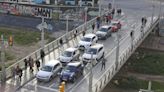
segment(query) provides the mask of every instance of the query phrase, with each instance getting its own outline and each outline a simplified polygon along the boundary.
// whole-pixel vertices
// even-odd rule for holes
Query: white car
[[[79,49],[83,49],[81,50],[87,49],[92,45],[96,43],[97,43],[98,39],[98,37],[94,34],[85,34],[87,35],[83,35],[85,36],[80,40],[78,45]]]
[[[62,69],[62,66],[60,62],[61,61],[56,60],[52,60],[50,61],[42,67],[36,75],[37,80],[40,81],[49,81],[58,74],[58,71],[59,73]]]
[[[68,48],[60,55],[59,59],[61,63],[68,63],[75,60],[78,60],[80,55],[78,48]]]
[[[92,60],[96,60],[97,63],[98,61],[99,60],[104,57],[104,52],[105,54],[104,49],[104,48],[103,44],[96,44],[92,46],[83,54],[82,59],[82,60],[84,63],[85,64],[91,61]]]
[[[107,37],[111,36],[112,30],[111,26],[107,25],[103,25],[105,26],[101,26],[100,30],[97,31],[96,34],[99,40],[100,39],[107,39]]]

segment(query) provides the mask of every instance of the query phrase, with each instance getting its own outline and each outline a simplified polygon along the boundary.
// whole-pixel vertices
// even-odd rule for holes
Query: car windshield
[[[107,28],[101,28],[100,31],[103,32],[107,32],[108,31]]]
[[[76,69],[76,67],[74,66],[67,65],[69,66],[66,66],[64,70],[70,72],[74,72]]]
[[[42,71],[51,72],[52,71],[52,67],[50,66],[45,66],[41,68]]]
[[[88,49],[86,53],[89,54],[93,54],[91,53],[96,54],[97,53],[97,49],[93,48],[89,48],[91,49]]]
[[[115,26],[118,24],[115,22],[113,22],[112,25]]]
[[[67,57],[71,57],[72,56],[72,52],[67,51],[64,51],[63,55],[62,53],[62,56]]]
[[[91,38],[89,38],[85,37],[80,40],[84,41],[89,42],[91,41]]]

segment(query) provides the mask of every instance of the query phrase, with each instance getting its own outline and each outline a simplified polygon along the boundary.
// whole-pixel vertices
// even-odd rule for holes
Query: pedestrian
[[[82,35],[85,36],[85,31],[84,32],[83,30]]]
[[[74,35],[74,40],[76,38],[77,34],[77,30],[75,30]]]
[[[94,32],[95,26],[95,22],[94,24],[93,22],[92,27],[93,32]]]
[[[112,19],[115,13],[115,8],[113,8],[112,11]]]
[[[147,19],[148,18],[144,17],[144,25],[146,25],[147,21]]]
[[[29,59],[29,63],[30,71],[33,72],[34,70],[33,69],[34,63],[32,58],[30,56]]]
[[[43,64],[44,61],[45,53],[43,49],[41,49],[40,54],[40,56]]]
[[[144,17],[142,17],[141,22],[143,26],[144,24]]]
[[[59,41],[60,46],[60,50],[61,52],[64,48],[62,37]]]
[[[130,33],[131,39],[133,36],[133,31],[131,31]]]
[[[15,71],[16,77],[15,75],[16,79],[19,73],[19,70],[20,68],[18,64],[15,69]]]
[[[20,67],[18,71],[19,78],[20,82],[23,74],[23,72],[21,68]]]
[[[24,61],[25,69],[27,69],[28,63],[28,61],[25,57]]]
[[[38,71],[39,71],[40,65],[40,61],[37,59],[35,63]]]
[[[109,20],[108,16],[110,15],[107,15],[106,18],[106,22],[108,25]]]
[[[100,22],[98,20],[97,24],[97,28],[98,30],[100,26]]]
[[[106,59],[103,57],[101,70],[104,69],[105,69],[106,63]]]

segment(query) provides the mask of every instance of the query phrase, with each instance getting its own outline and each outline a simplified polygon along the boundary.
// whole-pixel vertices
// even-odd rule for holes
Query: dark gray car
[[[112,31],[111,26],[107,25],[105,25],[101,27],[100,30],[97,31],[96,34],[99,40],[100,39],[104,39],[104,40],[111,36]]]

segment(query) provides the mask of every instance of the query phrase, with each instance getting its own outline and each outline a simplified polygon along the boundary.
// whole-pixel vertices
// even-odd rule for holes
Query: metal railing
[[[124,52],[126,53],[122,53],[119,58],[119,63],[117,64],[113,63],[103,74],[93,86],[92,84],[93,92],[101,92],[108,83],[113,77],[120,69],[128,59],[131,55],[143,41],[153,29],[158,24],[159,20],[158,18],[153,24],[148,26],[148,28],[146,32],[144,32],[144,35],[140,35],[140,37],[134,41],[134,47],[130,46],[131,45],[127,46],[127,47]],[[116,68],[115,70],[116,66],[118,66],[118,67],[117,71]],[[111,55],[113,53],[112,51]]]

